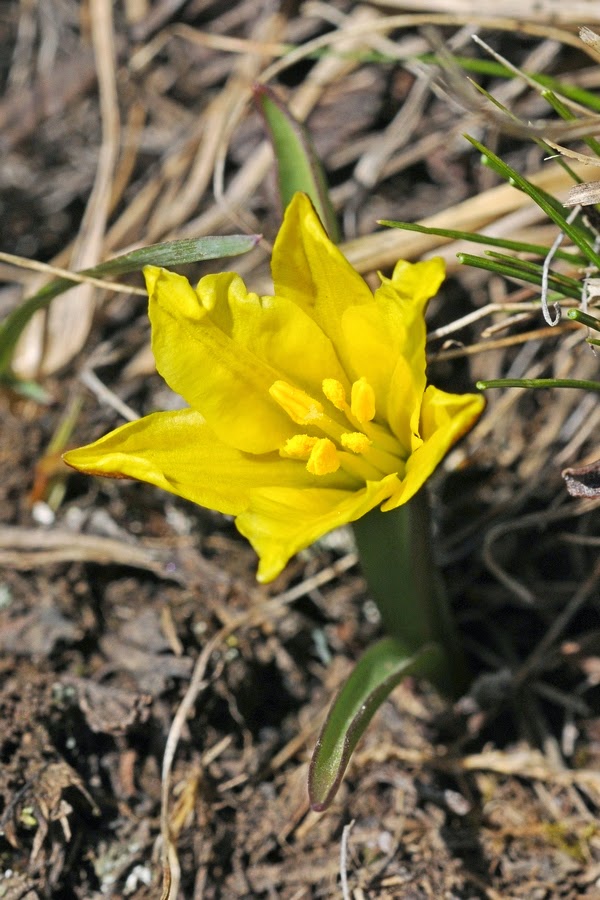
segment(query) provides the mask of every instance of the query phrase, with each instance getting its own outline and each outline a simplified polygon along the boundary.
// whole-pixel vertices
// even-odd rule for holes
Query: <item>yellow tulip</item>
[[[265,583],[278,575],[292,556],[332,529],[356,520],[378,505],[386,512],[406,503],[427,480],[450,447],[473,425],[485,405],[481,394],[449,394],[426,383],[424,309],[445,276],[442,259],[412,264],[400,261],[374,294],[327,236],[307,196],[296,193],[288,208],[272,252],[273,296],[259,296],[249,291],[235,272],[204,276],[194,289],[184,277],[160,268],[146,267],[153,349],[159,373],[190,407],[172,412],[157,412],[119,428],[94,443],[64,454],[68,465],[95,475],[137,478],[204,506],[235,516],[238,530],[250,541],[260,558],[257,578]]]

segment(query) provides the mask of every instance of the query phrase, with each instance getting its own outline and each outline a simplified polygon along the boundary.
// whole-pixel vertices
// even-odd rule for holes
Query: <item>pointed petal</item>
[[[293,198],[286,210],[283,223],[274,245],[271,267],[276,295],[290,299],[312,317],[330,339],[338,351],[343,348],[341,329],[341,318],[345,309],[352,305],[372,302],[372,294],[365,282],[328,237],[306,194],[298,193]]]
[[[276,450],[293,432],[293,424],[267,393],[270,387],[282,374],[259,359],[248,349],[239,345],[215,323],[210,307],[232,296],[232,303],[258,303],[258,297],[247,293],[241,278],[231,272],[214,277],[214,289],[207,299],[207,308],[186,279],[167,270],[148,267],[144,271],[149,292],[153,350],[158,370],[173,390],[181,395],[189,405],[200,412],[221,440],[248,452],[261,453]]]
[[[228,285],[220,275],[209,275],[200,280],[197,287],[197,293],[205,307],[209,308],[211,321],[243,351],[249,353],[258,361],[281,373],[279,377],[295,384],[311,394],[321,394],[323,374],[347,382],[331,342],[311,316],[290,299],[277,296],[260,296],[246,291],[241,279],[235,275]]]
[[[389,388],[387,396],[387,418],[391,429],[397,438],[407,457],[415,451],[422,442],[419,436],[421,409],[426,383],[425,356],[423,351],[423,360],[421,366],[411,365],[404,355],[399,357],[389,382]]]
[[[421,410],[421,434],[423,441],[422,445],[412,453],[407,462],[405,476],[398,490],[382,506],[383,511],[391,510],[411,499],[434,471],[448,451],[474,424],[484,409],[485,401],[481,394],[471,394],[457,395],[444,392],[430,385],[425,393]]]
[[[386,319],[389,323],[396,353],[406,358],[411,368],[425,371],[425,352],[426,330],[424,315],[428,301],[436,294],[445,276],[445,265],[443,259],[438,257],[413,264],[402,260],[397,263],[391,278],[382,277],[382,284],[375,292],[374,296],[376,304],[385,310]],[[397,316],[393,315],[391,309],[397,310]]]
[[[374,390],[378,407],[387,394],[391,376],[397,361],[398,355],[396,336],[398,329],[404,328],[396,306],[390,305],[378,305],[373,300],[369,303],[348,308],[343,314],[342,325],[346,364],[348,368],[348,374],[352,381],[365,377]],[[377,408],[377,412],[385,416],[385,410]]]
[[[236,527],[251,543],[260,557],[257,579],[263,583],[273,580],[282,570],[292,556],[332,530],[359,518],[390,496],[400,486],[396,475],[392,474],[377,482],[368,482],[363,489],[354,491],[319,488],[299,490],[282,488],[261,489],[253,492],[248,509],[236,518]]]
[[[303,463],[280,458],[278,454],[255,456],[244,453],[220,441],[198,412],[187,409],[173,412],[158,412],[122,426],[94,443],[66,453],[63,458],[70,465],[89,474],[135,478],[154,485],[203,506],[236,516],[247,508],[253,491],[258,487],[276,485],[284,489],[295,488],[300,491],[322,483],[308,473]],[[331,476],[330,483],[336,488],[344,485],[343,477]]]
[[[422,395],[426,384],[426,367],[425,350],[426,332],[423,310],[429,298],[435,294],[444,276],[444,260],[434,259],[429,261],[413,264],[402,261],[397,264],[391,279],[384,278],[371,303],[348,308],[344,313],[342,323],[352,379],[365,376],[374,389],[377,399],[378,414],[386,419],[408,454],[412,446],[411,436],[418,428]]]
[[[260,297],[247,291],[241,278],[233,273],[205,276],[194,291],[185,279],[161,269],[146,272],[151,295],[150,312],[153,328],[153,348],[159,370],[172,389],[181,394],[191,406],[200,411],[222,440],[249,452],[260,453],[278,449],[293,430],[291,422],[267,393],[275,380],[283,379],[293,382],[312,394],[320,394],[323,373],[347,382],[330,341],[314,321],[290,300],[276,297]]]
[[[445,277],[445,264],[443,258],[435,257],[428,260],[412,263],[402,260],[398,261],[390,279],[382,277],[382,286],[390,285],[396,293],[397,300],[401,305],[406,326],[409,331],[413,320],[422,320],[427,303],[437,292]]]

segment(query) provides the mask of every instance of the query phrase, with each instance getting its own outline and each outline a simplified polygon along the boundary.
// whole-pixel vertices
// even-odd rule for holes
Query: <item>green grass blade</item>
[[[279,187],[282,204],[285,209],[295,192],[300,191],[307,193],[331,239],[337,243],[340,237],[336,218],[330,199],[324,172],[307,130],[301,123],[297,121],[273,91],[263,85],[257,85],[254,91],[255,100],[264,118],[274,149],[278,170]]]
[[[547,246],[518,241],[463,231],[424,226],[416,223],[410,223],[387,220],[379,220],[378,224],[388,227],[447,238],[451,240],[466,241],[483,245],[497,247],[522,253],[534,254],[543,257],[547,254],[548,250]],[[576,265],[580,264],[585,265],[587,262],[586,258],[572,252],[558,250],[553,257],[557,259],[562,259]]]
[[[600,269],[600,256],[593,246],[590,232],[576,224],[567,222],[564,209],[558,201],[538,188],[505,163],[495,154],[474,138],[466,136],[470,143],[476,148],[495,171],[531,198],[570,239],[579,248],[586,258],[595,268]]]
[[[575,121],[577,118],[571,109],[560,100],[552,90],[543,90],[542,96],[564,121]],[[596,139],[591,136],[583,136],[581,140],[598,156],[600,156],[600,144]]]
[[[563,388],[579,389],[596,392],[600,392],[600,382],[572,379],[557,379],[551,378],[529,379],[515,379],[507,378],[503,379],[481,380],[476,383],[477,389],[484,390],[498,388],[508,388],[512,387],[532,389]]]
[[[579,309],[572,309],[567,314],[568,318],[588,327],[596,331],[600,331],[600,319],[597,318]]]
[[[518,264],[522,261],[502,262],[495,258],[475,256],[471,254],[459,253],[457,257],[460,263],[494,273],[510,279],[515,279],[539,286],[541,281],[541,274],[537,271],[532,271]],[[549,289],[556,292],[559,297],[553,298],[570,297],[576,300],[581,300],[581,294],[582,288],[580,283],[564,276],[556,276],[551,273],[548,280]]]
[[[229,236],[209,236],[155,244],[136,250],[77,273],[97,278],[124,275],[141,269],[146,265],[170,267],[216,258],[236,256],[247,252],[257,244],[259,237],[255,235],[233,235]],[[16,345],[23,330],[35,312],[48,306],[54,298],[74,287],[77,283],[65,278],[56,278],[35,294],[23,301],[0,325],[0,376],[5,376],[9,370]]]
[[[531,81],[537,82],[540,86],[581,105],[595,112],[600,112],[600,99],[598,95],[576,85],[567,84],[550,75],[523,70],[523,74]],[[452,59],[461,69],[478,74],[500,78],[513,79],[519,77],[518,73],[497,61],[487,59],[461,56],[452,54]],[[437,54],[427,53],[418,57],[420,62],[442,65],[443,61]]]
[[[542,278],[542,266],[538,261],[516,258],[511,255],[504,254],[497,251],[489,251],[485,254],[490,260],[495,260],[528,274],[534,274],[540,282]],[[567,291],[578,291],[579,296],[583,287],[579,281],[559,272],[553,272],[551,276],[558,289],[558,287]]]

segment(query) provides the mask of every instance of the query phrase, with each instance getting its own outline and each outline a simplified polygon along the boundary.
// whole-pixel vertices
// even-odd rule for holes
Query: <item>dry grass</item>
[[[351,548],[325,543],[292,564],[270,593],[253,585],[253,557],[224,521],[144,488],[67,478],[49,447],[63,417],[76,419],[72,440],[81,443],[136,415],[169,405],[168,393],[154,372],[141,300],[85,283],[71,290],[26,332],[15,363],[19,374],[40,378],[52,401],[47,408],[3,394],[0,565],[2,758],[0,859],[8,872],[0,883],[5,897],[158,897],[161,767],[169,726],[180,709],[168,814],[185,898],[340,896],[340,843],[346,822],[348,897],[568,898],[599,896],[598,780],[598,504],[566,496],[560,468],[597,457],[598,401],[577,392],[491,392],[486,416],[448,460],[436,484],[440,557],[477,677],[472,692],[450,716],[424,686],[404,685],[377,715],[332,811],[320,817],[307,812],[305,763],[329,697],[377,630]],[[0,250],[64,268],[83,268],[132,247],[171,238],[243,231],[263,233],[265,243],[234,264],[254,290],[267,290],[269,245],[280,221],[271,152],[249,98],[255,80],[274,85],[298,117],[307,121],[327,169],[350,260],[368,279],[400,258],[444,254],[452,276],[431,309],[430,374],[437,385],[462,391],[478,378],[550,376],[597,379],[598,361],[572,323],[546,329],[529,290],[455,267],[456,244],[376,227],[377,219],[400,219],[521,238],[550,245],[556,234],[518,192],[481,169],[462,133],[484,134],[521,172],[561,197],[570,185],[563,172],[531,143],[505,138],[482,115],[474,94],[455,94],[443,73],[414,59],[430,48],[420,26],[436,23],[455,52],[478,53],[469,37],[476,29],[526,71],[547,71],[594,90],[600,70],[575,35],[580,19],[593,26],[593,4],[498,2],[495,18],[481,19],[473,2],[307,3],[292,14],[258,0],[106,3],[53,0],[52,4],[8,3],[0,15],[4,95],[0,102]],[[526,121],[546,115],[544,103],[523,83],[488,80],[485,85]],[[41,282],[24,266],[3,262],[0,308],[3,314]],[[186,718],[182,704],[193,662],[197,659],[194,714]]]

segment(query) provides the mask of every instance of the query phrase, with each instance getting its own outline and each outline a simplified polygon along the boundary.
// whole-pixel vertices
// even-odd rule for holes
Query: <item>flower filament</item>
[[[276,381],[269,390],[270,395],[295,423],[319,432],[321,436],[304,433],[297,434],[288,439],[280,451],[282,456],[305,461],[307,470],[314,475],[332,474],[340,469],[361,481],[377,480],[395,471],[403,478],[405,463],[400,454],[400,446],[391,432],[372,421],[376,414],[375,393],[366,378],[362,377],[352,384],[349,404],[344,387],[337,379],[324,379],[322,386],[324,396],[336,410],[344,414],[345,422],[341,425],[337,417],[328,416],[321,402],[300,389],[283,381]]]

